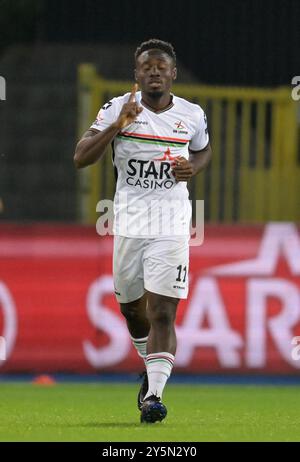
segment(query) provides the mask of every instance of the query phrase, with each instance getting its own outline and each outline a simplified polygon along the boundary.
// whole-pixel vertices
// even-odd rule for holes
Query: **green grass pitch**
[[[138,411],[136,405],[136,395],[140,385],[128,384],[57,384],[52,387],[45,387],[24,383],[0,383],[0,441],[95,441],[108,442],[121,441],[125,442],[186,441],[196,442],[205,441],[300,441],[300,413],[299,386],[244,386],[213,385],[209,386],[168,384],[165,391],[164,402],[168,409],[168,416],[164,421],[153,424],[140,424]]]

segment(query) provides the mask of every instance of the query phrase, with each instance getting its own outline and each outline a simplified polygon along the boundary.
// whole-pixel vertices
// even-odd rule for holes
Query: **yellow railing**
[[[230,223],[236,221],[244,223],[288,220],[300,221],[300,158],[298,147],[297,103],[292,100],[290,88],[282,87],[274,89],[217,87],[201,85],[188,85],[176,84],[173,88],[174,94],[200,104],[207,114],[213,154],[213,159],[208,169],[194,178],[190,185],[192,199],[205,199],[205,214],[208,221]],[[92,64],[83,64],[79,67],[78,90],[78,132],[79,138],[95,119],[100,107],[114,96],[123,94],[131,89],[132,82],[108,81],[100,78]],[[80,220],[87,223],[93,223],[96,219],[96,204],[101,199],[113,198],[115,183],[110,156],[106,155],[101,161],[79,173],[78,194],[78,215]]]

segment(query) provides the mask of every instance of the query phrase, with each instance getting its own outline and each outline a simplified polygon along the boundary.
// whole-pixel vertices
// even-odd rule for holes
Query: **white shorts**
[[[127,303],[139,299],[147,291],[171,297],[183,299],[187,298],[188,292],[189,243],[189,236],[160,237],[147,239],[139,238],[132,238],[121,236],[114,236],[114,245],[113,268],[114,284],[116,297],[119,303]]]

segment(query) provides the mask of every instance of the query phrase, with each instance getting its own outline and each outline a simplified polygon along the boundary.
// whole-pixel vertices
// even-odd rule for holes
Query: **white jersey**
[[[191,208],[188,195],[187,182],[176,182],[172,169],[176,157],[181,156],[189,159],[189,148],[194,151],[199,151],[205,148],[209,141],[206,118],[205,114],[200,106],[173,95],[173,104],[163,111],[156,113],[141,104],[141,92],[136,92],[136,102],[143,107],[143,111],[138,115],[135,121],[120,131],[113,141],[113,161],[117,171],[117,182],[114,203],[114,234],[129,237],[146,237],[180,235],[188,235],[191,217]],[[129,100],[130,92],[122,96],[114,98],[100,109],[96,120],[90,128],[102,131],[116,121],[123,105]]]

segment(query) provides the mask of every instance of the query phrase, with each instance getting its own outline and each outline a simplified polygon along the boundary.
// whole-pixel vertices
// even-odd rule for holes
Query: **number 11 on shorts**
[[[178,276],[176,280],[176,281],[181,282],[185,282],[186,280],[187,268],[185,265],[183,268],[183,265],[179,265],[177,268],[178,272]],[[184,279],[181,279],[182,275],[184,275],[183,278]]]

